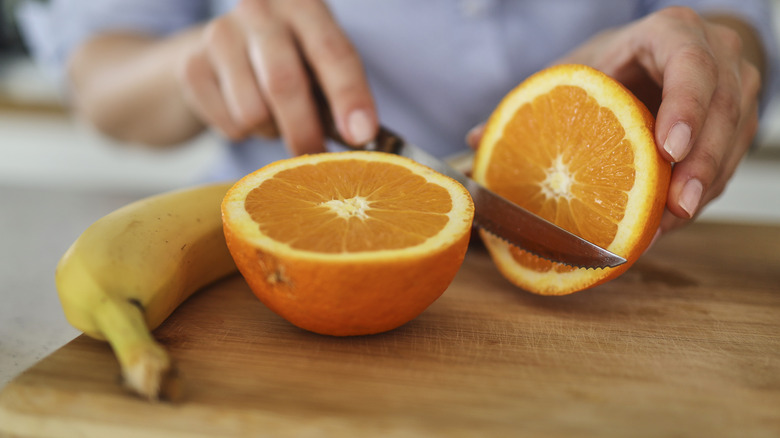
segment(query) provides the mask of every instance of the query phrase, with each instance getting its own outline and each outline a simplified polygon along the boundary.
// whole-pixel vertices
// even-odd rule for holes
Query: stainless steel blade
[[[474,221],[476,225],[522,249],[552,261],[585,268],[600,268],[617,266],[626,262],[624,258],[602,248],[544,219],[493,192],[420,148],[406,142],[399,136],[385,128],[381,128],[375,141],[365,146],[365,150],[376,150],[404,156],[429,167],[458,181],[470,192],[475,205],[475,214]]]

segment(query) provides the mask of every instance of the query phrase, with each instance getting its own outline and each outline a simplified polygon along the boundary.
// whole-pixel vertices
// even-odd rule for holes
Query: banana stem
[[[167,352],[153,337],[146,323],[141,307],[130,301],[111,297],[105,297],[94,311],[95,324],[110,344],[119,362],[125,384],[132,390],[150,400],[155,400],[159,399],[161,388],[172,371],[172,366],[170,358]]]

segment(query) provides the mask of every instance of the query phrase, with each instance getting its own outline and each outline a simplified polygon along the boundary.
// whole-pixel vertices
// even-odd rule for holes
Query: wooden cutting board
[[[185,390],[177,403],[148,403],[123,391],[118,384],[118,367],[108,345],[80,336],[15,379],[0,393],[0,429],[8,435],[101,437],[366,436],[572,436],[627,437],[701,436],[780,437],[780,227],[699,223],[665,238],[620,278],[598,288],[563,297],[539,297],[517,289],[500,277],[483,248],[474,245],[449,291],[417,319],[392,332],[366,337],[336,338],[317,335],[297,329],[266,309],[251,293],[241,277],[232,277],[194,295],[156,333],[180,365]]]

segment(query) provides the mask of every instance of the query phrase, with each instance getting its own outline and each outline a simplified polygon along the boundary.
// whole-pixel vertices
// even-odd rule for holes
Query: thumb
[[[475,150],[478,148],[479,144],[484,133],[485,128],[485,124],[484,122],[470,129],[466,135],[465,140],[469,147]]]

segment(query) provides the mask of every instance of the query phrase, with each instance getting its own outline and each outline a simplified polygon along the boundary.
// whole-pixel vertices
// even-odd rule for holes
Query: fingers
[[[656,122],[656,141],[662,147],[658,150],[669,160],[675,162],[667,200],[667,211],[661,224],[664,231],[683,225],[698,215],[702,207],[721,194],[753,138],[757,121],[757,102],[760,80],[756,68],[744,60],[740,38],[735,32],[725,27],[708,23],[690,10],[672,7],[648,22],[658,29],[652,55],[645,58],[646,66],[662,75],[663,95]]]
[[[663,148],[658,151],[670,161],[677,162],[683,160],[691,149],[706,119],[711,100],[718,86],[719,76],[718,63],[708,43],[706,35],[702,28],[703,20],[694,12],[685,8],[671,8],[661,11],[644,22],[647,29],[647,39],[644,43],[648,54],[640,58],[651,76],[662,84],[662,99],[656,120],[656,142]]]
[[[185,57],[180,74],[180,79],[184,85],[184,94],[191,107],[204,122],[216,129],[231,140],[240,140],[252,133],[273,130],[273,121],[261,94],[260,90],[246,56],[244,38],[235,22],[225,15],[216,19],[204,27],[201,44]]]
[[[218,79],[205,52],[197,51],[187,56],[179,73],[182,82],[187,85],[184,88],[184,97],[198,117],[207,124],[215,128],[225,136],[233,140],[237,140],[243,137],[243,130],[233,121],[219,85]]]
[[[311,90],[311,84],[292,35],[286,27],[273,23],[257,23],[259,29],[252,32],[249,38],[249,54],[256,77],[272,111],[277,125],[290,151],[295,155],[320,152],[324,150],[322,130]]]
[[[301,2],[288,0],[275,2],[257,0],[253,1],[246,0],[239,5],[241,20],[247,34],[249,57],[262,93],[281,133],[293,155],[324,151],[323,129],[312,91],[312,80],[316,80],[327,98],[338,130],[342,137],[356,145],[366,143],[374,137],[377,127],[377,120],[368,82],[357,53],[324,4],[318,1]]]
[[[735,34],[727,29],[718,27],[708,29],[708,39],[717,57],[718,81],[700,133],[689,155],[675,166],[672,176],[667,206],[670,212],[683,219],[693,219],[701,207],[721,194],[753,138],[757,121],[757,104],[758,80],[752,71],[753,67],[742,59],[740,45]]]
[[[740,117],[740,100],[738,87],[729,80],[721,79],[719,87],[714,94],[700,133],[695,142],[695,147],[674,166],[671,179],[667,207],[671,212],[679,217],[689,219],[694,217],[702,203],[704,195],[708,200],[712,197],[709,191],[718,175],[723,172],[725,158],[732,148]],[[675,135],[674,126],[669,137]],[[724,72],[720,77],[727,76]]]
[[[330,105],[337,129],[343,138],[355,145],[365,144],[375,137],[378,125],[375,108],[368,83],[358,53],[322,3],[315,2],[311,8],[291,13],[292,20],[291,26],[301,44],[303,53]]]
[[[286,9],[278,5],[296,5],[299,13],[318,6],[320,2],[274,2],[266,0],[241,1],[233,12],[244,33],[247,46],[246,51],[253,74],[278,129],[291,153],[295,155],[320,152],[324,150],[323,132],[312,94],[309,76],[299,50],[299,45],[291,28]]]
[[[465,141],[470,148],[475,150],[478,148],[485,131],[486,126],[485,122],[480,124],[470,129],[466,135]]]
[[[204,36],[208,41],[208,55],[218,77],[221,89],[231,116],[245,134],[254,127],[268,121],[269,113],[262,99],[259,88],[252,73],[251,67],[245,54],[246,49],[243,36],[238,28],[227,18],[220,18],[211,23]]]
[[[249,135],[281,135],[294,155],[324,151],[323,130],[312,93],[311,72],[316,76],[330,104],[338,130],[345,139],[357,145],[368,142],[374,137],[378,124],[370,89],[358,55],[323,3],[319,1],[242,0],[233,11],[212,21],[204,28],[202,44],[185,59],[180,77],[187,101],[204,122],[216,128],[230,139],[237,140]]]
[[[660,226],[661,232],[666,232],[685,225],[699,215],[702,207],[722,194],[731,178],[737,169],[742,158],[749,148],[757,131],[758,123],[758,105],[754,102],[746,111],[747,115],[742,124],[737,130],[737,135],[723,155],[716,175],[706,187],[702,183],[702,190],[698,200],[699,208],[692,214],[681,214],[677,212],[673,213],[673,204],[672,199],[680,199],[679,203],[689,202],[696,197],[697,191],[695,183],[696,177],[687,179],[687,175],[697,174],[697,169],[687,169],[681,166],[688,165],[687,160],[678,164],[675,168],[670,186],[667,207]],[[689,167],[696,167],[699,163],[693,162]]]

